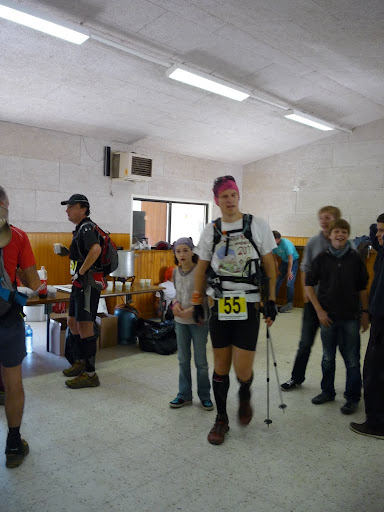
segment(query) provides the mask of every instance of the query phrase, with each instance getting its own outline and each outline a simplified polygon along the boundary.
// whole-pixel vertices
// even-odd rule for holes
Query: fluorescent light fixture
[[[325,122],[320,119],[311,116],[298,111],[292,110],[288,110],[284,115],[284,117],[303,124],[316,128],[323,131],[330,131],[336,128],[330,124]]]
[[[77,25],[72,24],[65,22],[66,26],[52,22],[34,15],[32,11],[23,7],[21,11],[19,4],[15,4],[11,2],[0,0],[0,17],[5,19],[34,29],[76,44],[81,44],[89,38],[89,32],[81,27],[77,28]],[[67,28],[72,25],[75,29]]]
[[[224,96],[239,101],[243,101],[251,95],[246,91],[233,86],[229,83],[207,74],[186,67],[182,65],[175,64],[175,65],[168,69],[166,73],[168,77],[187,84]]]

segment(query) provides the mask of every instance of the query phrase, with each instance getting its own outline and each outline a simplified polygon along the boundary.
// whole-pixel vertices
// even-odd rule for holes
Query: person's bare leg
[[[24,390],[22,380],[22,369],[21,364],[15,367],[9,368],[2,367],[2,373],[5,390],[5,410],[9,428],[16,427],[20,427],[22,419],[24,406]]]

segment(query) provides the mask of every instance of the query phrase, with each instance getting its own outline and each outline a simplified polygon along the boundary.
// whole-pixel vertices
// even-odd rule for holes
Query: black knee
[[[254,376],[252,372],[251,378],[247,381],[243,381],[241,380],[237,377],[238,382],[240,383],[239,394],[240,399],[247,400],[249,400],[251,396],[250,388],[253,381]]]

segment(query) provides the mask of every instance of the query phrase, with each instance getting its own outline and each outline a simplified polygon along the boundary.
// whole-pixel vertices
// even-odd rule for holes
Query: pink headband
[[[238,194],[240,199],[240,197],[239,190],[235,181],[231,180],[226,180],[216,189],[214,199],[217,206],[218,204],[218,199],[220,194],[226,190],[230,189],[235,190]]]

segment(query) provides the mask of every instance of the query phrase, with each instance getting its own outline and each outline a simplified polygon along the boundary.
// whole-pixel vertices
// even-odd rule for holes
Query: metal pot
[[[116,270],[109,275],[115,277],[123,278],[132,277],[135,275],[134,267],[134,263],[135,255],[134,251],[126,250],[118,250],[118,266]]]

